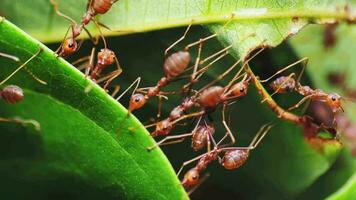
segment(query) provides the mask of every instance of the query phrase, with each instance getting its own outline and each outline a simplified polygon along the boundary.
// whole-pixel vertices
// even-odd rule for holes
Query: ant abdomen
[[[4,100],[5,101],[10,104],[14,104],[19,102],[22,101],[24,96],[23,91],[20,87],[14,85],[10,85],[3,88],[3,90],[1,92],[1,96]]]
[[[176,77],[179,75],[188,67],[191,57],[188,51],[180,51],[172,54],[168,57],[165,60],[163,68],[165,76],[169,79]]]
[[[201,149],[206,146],[208,141],[208,137],[209,137],[215,133],[215,130],[213,126],[203,124],[205,125],[199,125],[194,131],[192,137],[192,147],[194,151],[197,151]]]
[[[109,9],[110,11],[111,6],[118,0],[114,1],[116,0],[93,0],[92,5],[93,11],[94,9],[95,14],[105,14]]]
[[[198,101],[199,105],[205,108],[212,108],[217,106],[221,101],[221,95],[223,94],[224,90],[224,88],[220,86],[212,86],[208,88],[204,90],[203,90],[199,96]]]
[[[242,150],[231,150],[226,152],[221,162],[223,167],[230,170],[235,169],[240,167],[245,163],[248,158],[249,154],[249,150],[244,149]]]
[[[290,77],[286,76],[282,76],[276,79],[270,84],[271,88],[278,93],[285,93],[291,91],[296,87],[296,83],[294,79]]]

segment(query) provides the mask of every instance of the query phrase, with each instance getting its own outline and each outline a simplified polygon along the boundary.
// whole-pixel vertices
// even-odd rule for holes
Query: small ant
[[[105,82],[103,89],[106,89],[112,81],[122,73],[122,69],[118,60],[115,54],[111,49],[105,48],[101,49],[101,51],[97,53],[97,60],[95,66],[94,64],[96,47],[92,48],[91,55],[87,57],[82,58],[75,62],[74,64],[87,60],[89,60],[88,64],[85,65],[85,75],[86,79],[88,77],[97,83]],[[104,69],[113,64],[114,64],[116,65],[116,69],[112,72],[102,77],[100,77]],[[87,87],[86,92],[88,92],[88,88]]]
[[[214,139],[210,136],[212,140],[214,145],[214,149],[206,153],[188,161],[184,162],[177,174],[177,177],[185,166],[189,165],[189,164],[198,160],[198,162],[196,166],[187,171],[181,183],[186,188],[196,187],[201,181],[200,178],[200,173],[207,168],[210,163],[216,160],[219,160],[219,163],[226,169],[231,170],[236,169],[240,167],[245,164],[249,156],[251,150],[255,149],[269,131],[274,125],[263,125],[260,129],[256,135],[251,142],[249,146],[245,147],[221,147],[220,144],[224,138],[217,143],[215,143]],[[223,158],[220,158],[219,155],[221,152],[225,152]]]
[[[62,43],[56,51],[56,53],[59,52],[58,56],[68,56],[72,54],[77,51],[81,47],[81,43],[78,44],[75,39],[80,35],[83,29],[84,29],[91,39],[92,38],[90,32],[84,27],[91,21],[93,21],[97,27],[105,26],[96,21],[95,16],[98,14],[103,14],[110,10],[111,6],[118,0],[89,0],[87,4],[87,10],[82,19],[82,23],[78,24],[70,17],[62,13],[59,9],[57,2],[54,0],[49,0],[54,9],[57,14],[72,23],[72,24],[68,29],[65,35],[64,39]],[[72,29],[72,36],[67,38],[67,35],[70,28]],[[102,34],[99,28],[99,30],[100,34]]]
[[[147,148],[148,151],[152,150],[158,146],[162,145],[173,144],[181,142],[187,137],[192,137],[192,141],[191,145],[194,151],[197,151],[201,149],[206,146],[208,147],[208,150],[210,150],[210,134],[211,136],[215,133],[215,129],[212,124],[208,124],[204,119],[204,123],[200,123],[202,117],[201,115],[194,129],[189,133],[171,136],[165,137],[165,138],[158,142],[153,146]],[[170,142],[165,142],[168,140],[175,140]]]

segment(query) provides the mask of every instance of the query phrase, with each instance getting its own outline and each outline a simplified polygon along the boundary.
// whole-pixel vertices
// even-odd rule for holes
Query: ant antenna
[[[135,84],[135,87],[131,95],[131,96],[134,95],[134,94],[138,87],[140,83],[141,79],[141,77],[139,77],[123,92],[118,98],[117,96],[116,101],[120,100],[125,93],[127,93]]]
[[[268,78],[264,80],[260,80],[261,83],[266,82],[267,82],[273,78],[277,75],[280,74],[290,68],[300,63],[308,60],[309,58],[307,57],[305,57],[289,65],[278,71],[274,74]],[[298,80],[301,76],[301,73],[298,78]],[[302,71],[303,73],[304,71],[304,66]]]

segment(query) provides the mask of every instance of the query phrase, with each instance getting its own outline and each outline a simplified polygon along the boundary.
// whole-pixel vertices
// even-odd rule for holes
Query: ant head
[[[67,56],[72,54],[77,51],[78,47],[78,44],[75,39],[74,39],[70,37],[71,38],[66,38],[63,43],[62,48],[62,50],[60,54],[62,56]]]
[[[105,49],[101,49],[101,50],[98,54],[98,63],[101,65],[105,65],[103,66],[114,64],[116,59],[115,53],[111,50],[107,48],[103,48]]]
[[[229,170],[236,169],[240,167],[245,163],[248,158],[249,154],[249,150],[243,149],[239,149],[235,150],[231,150],[226,152],[221,162],[224,168],[229,169]]]
[[[137,93],[137,94],[132,95],[129,102],[129,109],[128,107],[129,112],[133,112],[132,111],[140,108],[144,106],[146,102],[146,99],[144,95],[142,94]]]
[[[341,103],[341,96],[336,93],[331,93],[327,95],[326,103],[328,104],[333,111],[334,112],[335,112],[340,109],[342,110]]]
[[[238,97],[245,96],[247,94],[248,90],[248,82],[246,81],[241,81],[243,82],[239,82],[235,84],[231,87],[231,92],[233,97]]]
[[[199,180],[199,173],[197,169],[195,168],[193,168],[189,170],[185,175],[182,182],[182,185],[186,187],[189,186],[193,186],[197,184],[198,184]]]
[[[13,85],[8,85],[10,86],[6,86],[1,92],[1,96],[4,100],[5,101],[10,104],[14,104],[19,102],[22,101],[24,96],[23,91],[20,87]]]

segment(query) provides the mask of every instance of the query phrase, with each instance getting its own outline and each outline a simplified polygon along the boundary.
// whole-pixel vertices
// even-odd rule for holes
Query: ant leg
[[[308,63],[309,59],[307,58],[306,58],[304,63],[303,61],[303,66],[301,71],[298,77],[297,82],[298,83],[299,83],[302,76]]]
[[[227,144],[221,145],[221,147],[227,146],[231,145],[235,143],[235,138],[232,133],[231,130],[227,124],[226,121],[225,113],[227,105],[225,104],[223,105],[222,114],[222,122],[226,130],[227,131],[225,135],[228,135],[230,138],[231,142]],[[221,144],[221,143],[223,140],[220,140],[218,143],[218,145]],[[224,135],[223,139],[226,137]]]
[[[290,111],[297,108],[307,100],[312,98],[314,95],[313,93],[312,95],[310,95],[306,96],[302,99],[296,104],[293,106],[287,109],[287,111]]]
[[[203,154],[198,156],[190,160],[184,162],[177,173],[177,176],[179,176],[184,167],[195,161],[199,160],[199,159],[208,154],[209,153],[205,153]]]
[[[174,120],[171,124],[172,125],[173,125],[180,121],[185,119],[194,117],[199,116],[201,116],[205,114],[205,111],[198,111],[200,112],[196,112],[184,115]]]
[[[307,57],[305,57],[301,59],[285,67],[284,67],[280,70],[279,70],[268,78],[263,80],[260,80],[261,83],[267,82],[273,78],[277,75],[282,73],[292,67],[300,63],[308,60],[309,58]],[[304,71],[304,66],[303,69],[302,71]]]
[[[102,38],[104,45],[105,50],[107,47],[107,43],[105,38],[97,21],[95,17],[93,17],[92,20],[97,28],[99,32],[100,36]]]
[[[46,85],[47,85],[47,82],[42,80],[39,78],[34,74],[25,66],[24,69],[31,77],[41,84]]]
[[[88,55],[90,56],[86,56],[78,59],[70,63],[73,65],[73,66],[84,63],[88,63],[86,62],[90,61],[90,57],[92,56]],[[87,66],[82,67],[84,66],[81,65],[77,67],[77,69],[82,70]]]
[[[19,118],[12,118],[14,119],[8,118],[1,118],[0,116],[0,121],[3,122],[12,122],[25,126],[23,125],[29,124],[33,125],[36,130],[39,131],[41,130],[41,126],[40,126],[39,122],[38,122],[35,120],[29,119],[27,120]]]
[[[229,68],[224,72],[222,73],[224,74],[221,74],[214,80],[199,90],[198,93],[204,90],[213,85],[224,78],[227,75],[243,60],[241,59],[240,59],[237,61]],[[241,68],[238,73],[241,73],[243,69],[244,68]]]
[[[133,91],[131,95],[131,96],[134,95],[134,94],[136,91],[140,83],[141,79],[141,77],[139,77],[134,80],[136,81],[133,81],[127,89],[117,98],[116,97],[116,101],[119,101],[125,93],[126,93],[134,86],[135,86]]]
[[[33,55],[25,62],[21,65],[13,72],[6,78],[2,81],[1,80],[0,85],[2,85],[7,81],[13,76],[20,70],[23,68],[32,60],[37,56],[39,55],[39,54],[43,49],[41,48]]]
[[[197,57],[194,65],[193,72],[191,75],[191,82],[193,82],[194,81],[196,76],[196,72],[197,72],[200,60],[201,54],[203,44],[202,42],[199,44]]]
[[[172,136],[168,136],[158,142],[154,145],[150,147],[147,147],[147,150],[150,151],[158,147],[159,146],[166,144],[168,143],[164,143],[168,140],[179,139],[175,141],[172,142],[177,143],[182,142],[185,138],[190,136],[194,134],[192,133],[188,133],[184,134],[176,135]],[[176,142],[177,141],[179,142]]]
[[[207,57],[199,62],[200,65],[203,64],[211,59],[216,57],[217,56],[223,53],[226,53],[227,54],[229,49],[232,48],[233,45],[230,45],[221,50]]]
[[[90,71],[93,71],[94,67],[94,61],[95,51],[96,51],[95,47],[93,47],[91,53],[90,57],[89,58],[89,63],[86,65],[85,70],[85,78],[88,78]]]
[[[198,41],[188,44],[184,49],[187,51],[188,50],[192,47],[206,41],[216,37],[223,31],[228,24],[232,21],[234,17],[234,12],[230,17],[230,19],[221,27],[219,31],[217,31],[217,33],[211,35],[204,38],[202,38]]]
[[[0,52],[0,56],[3,57],[10,59],[11,59],[16,62],[19,62],[20,60],[18,57],[11,55],[3,53]]]
[[[251,150],[255,149],[265,136],[274,125],[265,125],[261,127],[258,132],[255,136],[251,142],[249,146],[245,147],[231,147],[221,148],[220,151],[238,150]]]
[[[49,3],[53,5],[52,6],[57,14],[58,15],[64,18],[69,21],[74,25],[76,25],[76,21],[70,17],[62,13],[59,9],[59,7],[56,1],[54,0],[48,0],[51,2]]]
[[[265,125],[263,126],[262,126],[254,138],[251,142],[249,146],[251,149],[255,149],[265,136],[274,125]]]
[[[97,45],[99,41],[98,37],[93,37],[89,31],[84,25],[83,27],[84,31],[85,31],[90,39],[94,45]]]
[[[190,24],[188,26],[183,35],[184,36],[182,36],[176,41],[167,48],[164,53],[165,57],[167,55],[169,50],[171,49],[180,42],[185,39],[186,36],[192,25],[193,21],[193,19]]]
[[[112,91],[111,97],[113,97],[114,98],[120,90],[120,86],[118,85],[116,85],[113,92]]]
[[[187,91],[188,87],[189,88],[200,79],[203,75],[208,69],[209,68],[216,62],[228,54],[226,51],[225,53],[221,55],[207,65],[200,69],[196,72],[197,76],[195,77],[194,81],[192,81],[186,84],[182,87],[183,89],[181,90],[186,91]],[[224,77],[220,77],[221,80]],[[217,79],[216,83],[218,81]]]
[[[157,118],[160,118],[162,109],[162,102],[163,104],[162,96],[158,96],[158,102],[159,100],[158,105],[158,109],[156,117],[157,115]]]
[[[122,70],[119,64],[117,64],[118,69],[106,76],[98,80],[97,83],[104,82],[105,80],[105,85],[103,87],[104,91],[112,81],[122,73]]]
[[[190,189],[187,193],[189,196],[204,182],[210,177],[210,174],[208,173],[204,175],[194,187]]]

